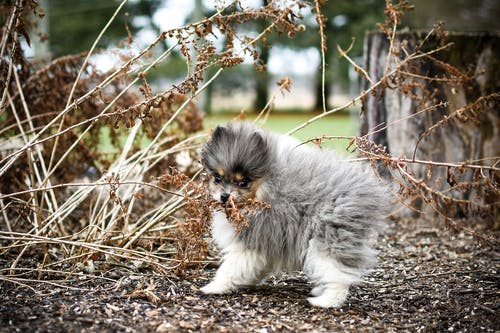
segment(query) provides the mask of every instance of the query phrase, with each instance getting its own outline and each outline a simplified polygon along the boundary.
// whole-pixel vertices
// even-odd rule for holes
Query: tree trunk
[[[368,94],[364,101],[361,128],[361,135],[368,134],[368,138],[386,147],[388,152],[394,157],[403,156],[411,159],[415,151],[415,159],[439,162],[451,162],[478,161],[483,165],[494,164],[500,154],[500,102],[498,94],[500,90],[500,63],[497,58],[500,53],[500,35],[492,33],[470,34],[457,33],[449,35],[444,44],[437,36],[433,36],[423,45],[422,52],[438,48],[449,42],[454,43],[451,47],[433,54],[429,57],[422,57],[401,69],[412,74],[400,73],[391,77],[372,94]],[[365,38],[365,68],[372,82],[378,82],[384,75],[389,48],[389,41],[384,34],[376,32],[367,34]],[[439,190],[445,190],[450,187],[448,170],[441,168],[431,171],[427,165],[412,165],[412,171],[419,177]],[[412,53],[426,35],[425,33],[400,33],[396,35],[395,47],[403,45],[407,53]],[[457,195],[469,199],[476,195],[472,189]],[[485,196],[480,199],[485,203],[500,199],[497,194],[492,198]],[[472,182],[473,172],[468,172],[460,179]],[[395,61],[391,61],[388,70],[390,71],[399,65]],[[364,78],[363,89],[368,90],[371,84]],[[457,117],[457,111],[464,108],[464,118]],[[405,55],[404,50],[398,56],[399,63]],[[387,128],[376,132],[372,130],[389,125]],[[493,181],[498,181],[499,174],[493,174]],[[445,101],[444,105],[433,108],[431,107]],[[423,77],[432,77],[437,79],[429,80]]]
[[[269,73],[267,68],[269,57],[269,48],[265,46],[262,46],[260,54],[260,58],[265,69],[261,72],[256,72],[256,84],[255,88],[256,90],[256,94],[254,104],[254,112],[260,112],[264,108],[268,101],[269,97]]]
[[[42,39],[49,37],[49,9],[50,11],[48,0],[40,0],[39,3],[40,7],[44,10],[44,16],[38,20],[38,25],[37,23],[36,30],[37,36],[32,40],[34,53],[34,59],[41,62],[48,61],[50,57],[49,48],[49,42]]]
[[[269,97],[269,74],[267,66],[269,61],[270,49],[271,45],[266,45],[263,42],[260,51],[260,57],[261,63],[264,67],[262,72],[257,71],[255,79],[255,92],[256,94],[253,106],[255,112],[260,112],[266,105],[268,101]],[[258,21],[259,27],[259,31],[263,31],[267,27],[266,22],[264,19]],[[269,3],[269,0],[264,0],[262,5],[266,7]]]

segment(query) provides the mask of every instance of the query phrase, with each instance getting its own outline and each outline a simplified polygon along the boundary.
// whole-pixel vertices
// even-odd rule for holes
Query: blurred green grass
[[[292,135],[301,141],[305,141],[309,139],[326,135],[350,136],[358,134],[359,124],[357,113],[354,115],[345,112],[327,116],[309,125]],[[285,133],[302,124],[319,113],[289,112],[277,112],[271,113],[264,127],[280,133]],[[219,124],[225,124],[236,117],[236,113],[213,113],[215,114],[205,116],[204,125],[206,129],[212,128]],[[99,151],[104,154],[118,154],[121,150],[112,145],[108,128],[103,128],[100,134]],[[349,144],[349,140],[341,139],[323,140],[322,147],[332,148],[343,154],[347,154],[346,148]],[[125,143],[127,136],[126,130],[118,139],[121,145]],[[143,136],[138,146],[145,147],[150,141]],[[251,121],[255,120],[258,114],[248,114],[246,120]]]
[[[358,115],[345,112],[327,116],[309,125],[292,135],[302,141],[317,137],[324,135],[352,136],[358,134],[359,126],[359,120]],[[271,113],[264,127],[280,133],[285,133],[302,124],[313,117],[318,113],[276,112],[277,113]],[[219,124],[224,124],[236,117],[235,113],[216,113],[205,117],[205,128],[212,128]],[[333,139],[329,140],[324,140],[322,146],[334,149],[341,153],[347,153],[345,148],[349,145],[349,140],[339,139]],[[257,114],[248,114],[246,120],[252,121],[256,118]]]

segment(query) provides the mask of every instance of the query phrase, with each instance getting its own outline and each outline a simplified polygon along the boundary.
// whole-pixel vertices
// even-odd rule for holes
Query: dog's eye
[[[242,180],[238,182],[238,186],[241,188],[245,188],[247,187],[249,183],[249,179],[245,178],[243,179]]]
[[[221,182],[222,181],[222,177],[219,175],[215,175],[214,178],[214,183],[216,183],[216,184]]]

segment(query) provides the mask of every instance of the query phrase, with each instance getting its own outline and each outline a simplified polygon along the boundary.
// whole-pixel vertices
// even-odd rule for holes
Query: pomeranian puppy
[[[347,298],[349,286],[356,282],[376,264],[376,252],[372,246],[375,237],[384,225],[383,221],[390,203],[389,191],[368,167],[354,161],[340,160],[332,151],[304,145],[289,136],[268,132],[250,123],[233,121],[226,126],[216,126],[201,153],[201,161],[210,177],[209,190],[214,199],[226,204],[230,198],[235,202],[243,202],[251,198],[268,203],[271,208],[257,210],[249,214],[249,226],[236,231],[222,209],[214,211],[211,229],[214,241],[222,253],[222,262],[212,282],[200,289],[204,294],[222,294],[234,291],[240,287],[257,284],[269,274],[281,271],[303,271],[314,285],[308,300],[312,305],[322,307],[340,307]]]

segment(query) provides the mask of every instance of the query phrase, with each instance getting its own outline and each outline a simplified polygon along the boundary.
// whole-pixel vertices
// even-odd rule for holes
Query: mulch
[[[423,221],[400,220],[394,223],[379,244],[381,253],[379,267],[359,285],[352,287],[346,305],[337,309],[323,309],[310,307],[305,298],[311,289],[306,279],[300,273],[270,277],[263,285],[244,289],[226,296],[204,296],[198,289],[208,282],[215,272],[214,268],[190,271],[186,277],[166,276],[150,270],[132,270],[122,267],[115,267],[103,272],[96,272],[91,276],[76,272],[64,280],[56,273],[45,272],[44,281],[23,281],[27,285],[13,284],[6,275],[0,275],[0,332],[196,332],[201,331],[228,332],[500,332],[499,297],[499,249],[482,247],[468,235],[448,233],[442,226]],[[8,267],[9,258],[0,258],[0,267]]]

